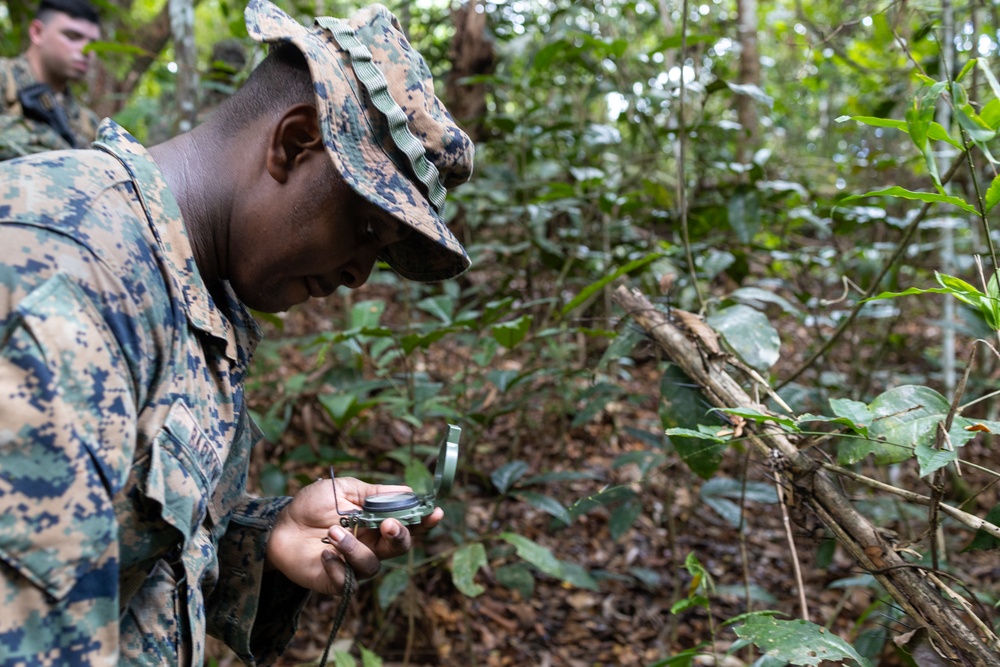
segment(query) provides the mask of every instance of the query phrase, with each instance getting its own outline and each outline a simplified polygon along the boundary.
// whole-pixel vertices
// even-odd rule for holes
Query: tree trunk
[[[936,586],[927,572],[904,561],[869,520],[858,512],[826,470],[778,427],[767,424],[754,428],[747,424],[749,443],[763,459],[782,464],[775,467],[805,505],[811,509],[862,567],[876,578],[895,601],[912,619],[929,629],[954,656],[960,658],[959,664],[987,667],[1000,665],[1000,649],[996,636],[976,618],[948,601],[952,593]],[[701,390],[707,399],[716,407],[741,407],[764,411],[725,370],[723,357],[706,347],[706,343],[674,322],[637,291],[621,286],[614,292],[614,300],[649,333],[670,359],[680,367]]]
[[[450,56],[452,67],[446,82],[447,106],[456,120],[476,143],[485,138],[484,120],[487,108],[487,87],[484,82],[462,83],[464,78],[491,74],[495,71],[496,58],[492,43],[487,34],[486,13],[479,0],[470,0],[466,4],[455,10],[452,16],[456,31],[452,42]]]
[[[758,47],[757,0],[737,0],[738,36],[740,44],[739,75],[739,83],[761,86],[760,61]],[[738,147],[738,160],[745,163],[751,160],[759,142],[759,126],[754,99],[747,95],[735,95],[739,123],[742,127],[742,138]]]
[[[179,134],[193,129],[197,119],[198,77],[197,66],[197,52],[194,37],[194,10],[192,0],[168,0],[172,38],[173,36],[175,61],[177,67],[176,90],[175,97],[178,109],[178,116],[176,129]]]

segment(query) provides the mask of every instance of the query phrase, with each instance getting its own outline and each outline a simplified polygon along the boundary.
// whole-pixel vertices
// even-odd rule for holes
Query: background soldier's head
[[[61,91],[69,81],[82,79],[86,74],[93,56],[84,52],[85,47],[100,38],[99,13],[87,0],[42,0],[29,29],[30,45],[26,54],[37,78]]]

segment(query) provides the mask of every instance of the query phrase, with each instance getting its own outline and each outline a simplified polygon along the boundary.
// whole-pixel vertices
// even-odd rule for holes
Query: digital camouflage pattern
[[[244,405],[243,379],[260,332],[228,286],[223,304],[213,299],[198,273],[178,206],[147,151],[120,127],[107,119],[100,127],[96,149],[44,153],[0,164],[0,509],[0,664],[94,665],[119,663],[134,665],[203,664],[205,632],[223,639],[249,665],[272,663],[291,637],[307,593],[278,572],[263,572],[265,544],[274,518],[289,499],[252,499],[245,493],[248,457],[259,435]]]
[[[18,97],[18,90],[37,82],[24,55],[14,58],[0,58],[0,157],[0,161],[44,151],[73,148],[52,126],[34,119],[25,118]],[[93,111],[80,104],[67,88],[66,94],[59,95],[70,128],[75,136],[76,148],[85,148],[95,139],[99,118]]]
[[[403,277],[420,281],[436,281],[455,277],[471,266],[467,253],[443,220],[443,211],[435,205],[417,171],[423,169],[431,171],[433,188],[442,190],[469,180],[473,169],[474,146],[435,94],[432,76],[422,56],[408,43],[395,16],[386,7],[376,4],[360,10],[348,19],[318,18],[314,27],[305,28],[267,0],[251,0],[245,11],[248,34],[259,43],[292,42],[307,58],[315,87],[316,101],[327,151],[335,167],[356,192],[417,232],[404,242],[389,246],[381,258]],[[387,115],[381,105],[391,105],[393,114]]]

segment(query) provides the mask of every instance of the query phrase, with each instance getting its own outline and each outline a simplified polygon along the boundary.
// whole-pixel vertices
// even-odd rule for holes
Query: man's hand
[[[394,519],[386,519],[378,529],[359,529],[357,537],[340,525],[340,517],[336,511],[331,481],[324,478],[300,490],[280,514],[272,530],[266,549],[267,565],[280,571],[293,582],[303,587],[329,595],[338,595],[343,591],[344,561],[351,565],[359,579],[371,578],[380,570],[380,561],[407,553],[411,545],[411,536],[406,526]],[[365,497],[379,493],[410,492],[409,487],[394,485],[372,485],[353,478],[336,478],[337,501],[341,511],[360,509]],[[433,527],[443,518],[443,510],[435,508],[434,512],[423,519],[420,528],[424,530]],[[328,536],[330,544],[321,541]]]

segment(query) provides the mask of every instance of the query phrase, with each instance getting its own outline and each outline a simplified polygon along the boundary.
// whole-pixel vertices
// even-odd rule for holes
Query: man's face
[[[326,297],[341,286],[355,289],[366,282],[377,258],[387,245],[402,241],[411,231],[353,191],[334,169],[325,155],[319,155],[308,169],[299,171],[275,193],[262,193],[252,202],[245,202],[231,223],[228,250],[229,281],[239,298],[249,307],[264,312],[278,312],[314,297]]]
[[[32,21],[29,31],[32,47],[38,52],[40,66],[44,71],[38,73],[41,79],[58,86],[68,81],[82,79],[86,74],[92,58],[92,53],[84,53],[84,48],[92,42],[101,38],[99,26],[86,20],[75,18],[60,12],[50,12],[46,16]]]

